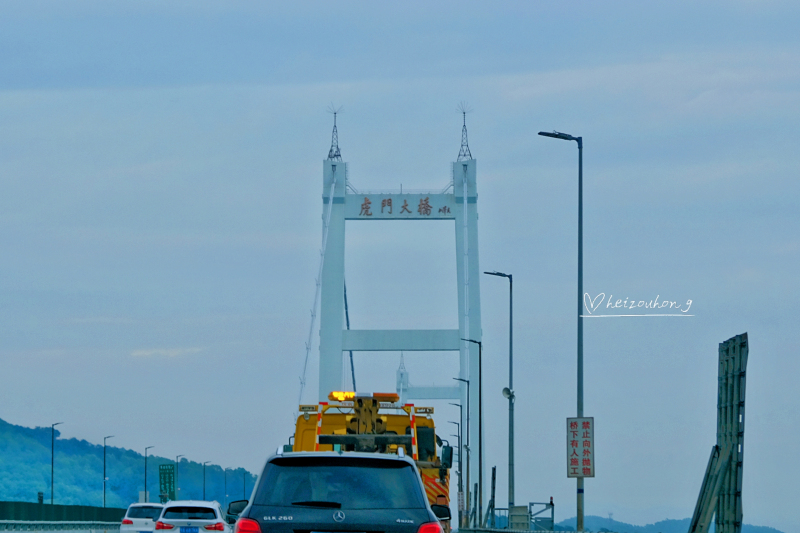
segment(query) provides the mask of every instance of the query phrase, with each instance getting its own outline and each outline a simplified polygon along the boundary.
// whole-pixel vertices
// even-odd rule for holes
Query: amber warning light
[[[335,391],[330,393],[328,397],[329,401],[340,401],[340,402],[353,400],[357,398],[371,398],[377,400],[377,401],[390,402],[394,403],[399,401],[399,395],[395,393],[358,393],[351,391]]]
[[[355,392],[349,391],[335,391],[330,393],[328,397],[329,401],[344,401],[351,400],[355,398]]]

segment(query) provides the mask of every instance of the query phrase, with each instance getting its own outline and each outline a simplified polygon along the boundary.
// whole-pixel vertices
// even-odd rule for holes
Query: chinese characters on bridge
[[[372,216],[372,213],[370,211],[372,202],[367,198],[365,198],[363,203],[361,206],[361,210],[360,215],[363,216]]]
[[[593,417],[588,417],[584,418],[567,418],[567,457],[568,477],[595,477],[594,452],[594,444]]]
[[[447,205],[433,205],[429,195],[419,199],[419,203],[416,207],[416,212],[423,217],[430,217],[432,213],[442,215],[451,215],[451,208]],[[365,196],[360,206],[359,217],[373,217],[373,210],[372,201],[369,197]],[[380,215],[394,215],[394,207],[392,198],[384,198],[380,200]],[[412,208],[409,204],[407,199],[403,199],[399,211],[399,215],[409,214],[413,215]]]

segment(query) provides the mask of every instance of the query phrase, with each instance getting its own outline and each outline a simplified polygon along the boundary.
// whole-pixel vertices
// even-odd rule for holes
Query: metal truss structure
[[[688,533],[704,533],[708,531],[712,516],[715,516],[715,533],[741,533],[743,512],[742,507],[743,455],[745,414],[745,388],[748,347],[747,332],[727,340],[719,345],[719,365],[717,421],[717,444],[713,447]]]

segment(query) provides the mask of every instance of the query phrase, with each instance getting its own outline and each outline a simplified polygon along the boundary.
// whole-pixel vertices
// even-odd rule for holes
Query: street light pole
[[[227,510],[228,503],[227,482],[227,470],[231,468],[229,467],[224,469],[224,474],[225,482],[224,480],[225,496],[225,507]]]
[[[583,260],[582,199],[582,137],[575,137],[570,134],[555,132],[539,132],[539,135],[564,140],[577,142],[579,153],[578,200],[578,291],[577,326],[577,418],[583,417],[583,323],[582,319],[583,299]],[[584,477],[577,477],[577,531],[583,531],[584,525]]]
[[[144,499],[146,504],[149,500],[148,496],[147,483],[147,451],[155,446],[150,446],[145,448],[145,459],[144,482]]]
[[[479,469],[478,476],[478,511],[476,517],[478,521],[477,527],[481,527],[483,523],[483,492],[482,477],[483,471],[482,464],[482,423],[483,419],[482,414],[482,342],[470,339],[460,338],[464,341],[473,343],[479,345],[479,357],[478,396],[479,396],[478,403],[479,416],[478,425],[478,465]]]
[[[54,430],[55,426],[63,424],[63,422],[59,422],[51,425],[51,505],[53,505],[54,499]]]
[[[509,516],[514,505],[515,494],[514,455],[514,408],[515,398],[513,386],[513,279],[512,275],[494,271],[492,272],[484,272],[485,274],[507,278],[509,281],[509,384],[507,389],[503,391],[504,396],[508,399],[509,405],[509,434],[508,481],[509,485],[508,490],[508,502]]]
[[[464,524],[459,526],[467,528],[469,524],[465,523],[469,520],[471,503],[470,492],[471,487],[470,480],[470,465],[469,454],[471,453],[470,444],[470,380],[459,378],[453,378],[453,379],[467,384],[467,406],[466,429],[466,445],[463,446],[468,450],[466,474],[466,484],[464,496],[465,500]]]
[[[104,436],[103,457],[103,507],[106,508],[106,483],[107,479],[106,472],[106,443],[107,439],[115,437],[113,436]]]
[[[203,463],[203,500],[206,500],[206,465],[212,461],[207,461]]]
[[[179,482],[179,459],[186,456],[182,455],[177,455],[176,458],[175,472],[176,476],[176,487],[177,491],[180,491]],[[178,497],[178,494],[176,494],[176,497]]]
[[[458,451],[459,449],[458,466],[458,492],[459,496],[458,505],[459,527],[463,527],[462,520],[463,522],[463,500],[464,496],[463,492],[462,473],[462,468],[463,464],[462,462],[463,452],[461,436],[461,426],[460,422],[449,422],[457,425]],[[458,406],[461,412],[463,411],[462,406],[459,404],[451,403],[450,405]]]

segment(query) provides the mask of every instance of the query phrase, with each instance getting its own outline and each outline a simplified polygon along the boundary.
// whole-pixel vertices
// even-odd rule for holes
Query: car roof
[[[146,502],[148,503],[141,502],[137,502],[129,505],[129,509],[131,507],[138,507],[142,506],[153,507],[163,507],[164,505],[160,503],[156,502]]]
[[[184,506],[204,506],[209,507],[220,506],[219,502],[215,501],[195,500],[175,500],[166,503],[163,507]]]
[[[364,459],[392,461],[394,462],[399,461],[415,466],[413,460],[407,456],[401,457],[395,454],[366,452],[336,452],[332,451],[326,452],[286,452],[269,457],[268,462],[280,458],[301,458],[312,457],[341,458],[344,460],[356,458],[357,459],[363,458]]]

